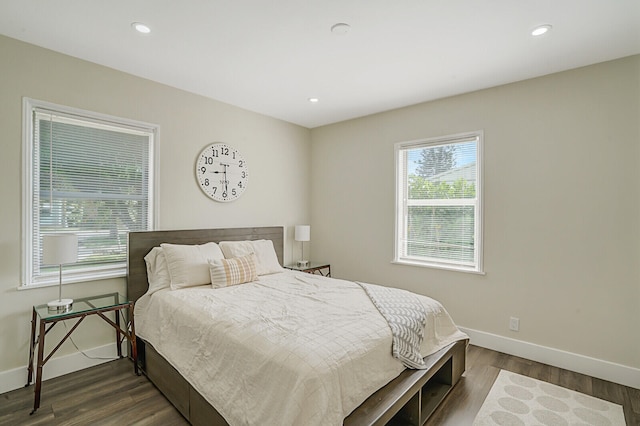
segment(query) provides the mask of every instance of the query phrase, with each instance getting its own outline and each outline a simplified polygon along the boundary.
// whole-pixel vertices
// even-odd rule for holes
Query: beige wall
[[[312,130],[312,243],[314,259],[331,261],[333,275],[401,287],[429,295],[443,302],[459,326],[640,369],[640,227],[640,55],[610,62],[374,115]],[[485,178],[484,191],[485,276],[392,264],[394,240],[394,143],[398,142],[484,129]],[[509,316],[520,317],[520,332],[511,332],[508,328]]]
[[[23,96],[159,125],[159,225],[160,229],[240,226],[285,225],[289,233],[286,260],[294,260],[291,226],[311,220],[313,260],[330,260],[334,276],[399,286],[432,296],[444,303],[460,326],[640,369],[640,340],[637,333],[640,315],[640,62],[638,56],[406,108],[310,130],[0,36],[0,200],[0,373],[27,365],[30,306],[56,297],[56,288],[17,290],[20,283],[21,243],[21,109]],[[393,251],[394,178],[393,143],[472,130],[485,130],[485,276],[390,264]],[[208,200],[197,187],[193,173],[195,157],[206,144],[220,140],[239,148],[250,163],[252,177],[248,191],[235,203],[221,204]],[[83,350],[111,342],[111,329],[92,320],[78,329],[75,340]],[[65,293],[73,297],[124,289],[123,278],[64,286]],[[507,330],[510,315],[521,319],[521,332]],[[76,351],[66,343],[60,354]]]
[[[0,36],[0,197],[1,202],[0,241],[0,373],[27,365],[31,306],[53,300],[58,295],[55,287],[19,291],[21,272],[21,150],[22,96],[106,114],[153,123],[160,125],[158,174],[159,196],[159,229],[172,229],[247,226],[285,226],[289,236],[293,225],[310,221],[309,200],[310,133],[307,129],[93,64]],[[222,141],[239,149],[247,160],[251,175],[248,189],[240,199],[232,203],[218,203],[206,198],[196,183],[194,171],[196,157],[204,146],[215,141]],[[109,326],[91,317],[74,334],[74,340],[83,350],[110,343],[114,336]],[[124,278],[66,285],[64,289],[66,296],[77,297],[116,290],[124,291]],[[292,237],[288,236],[284,261],[292,261]],[[59,354],[71,353],[76,350],[66,342]],[[64,329],[58,326],[51,334],[60,336]]]

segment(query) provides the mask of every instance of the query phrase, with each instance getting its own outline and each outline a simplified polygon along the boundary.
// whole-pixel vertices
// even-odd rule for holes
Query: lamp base
[[[301,260],[297,261],[297,266],[300,267],[305,267],[309,266],[309,261],[307,260]]]
[[[64,313],[69,311],[72,309],[73,299],[61,299],[48,302],[48,310],[51,312],[55,312]]]

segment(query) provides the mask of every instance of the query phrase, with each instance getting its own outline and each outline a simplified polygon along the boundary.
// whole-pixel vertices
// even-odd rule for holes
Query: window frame
[[[394,255],[392,263],[480,274],[484,274],[483,251],[483,203],[484,185],[483,166],[484,160],[483,155],[484,135],[482,130],[443,136],[409,141],[399,142],[394,145],[395,177],[395,220],[394,243]],[[408,221],[408,182],[409,174],[405,155],[403,160],[403,153],[411,149],[447,145],[472,141],[474,138],[476,142],[476,191],[474,215],[474,261],[472,266],[462,264],[453,260],[420,259],[404,255],[406,251],[406,225]],[[453,199],[450,203],[443,204],[439,198],[430,203],[418,202],[422,204],[436,205],[471,205],[464,199]]]
[[[38,208],[34,202],[34,180],[38,179],[39,169],[36,170],[35,151],[34,146],[35,126],[33,120],[34,113],[45,110],[85,122],[94,124],[98,128],[102,125],[111,126],[149,133],[148,174],[148,207],[147,230],[153,230],[157,222],[158,210],[157,184],[156,180],[158,163],[157,158],[157,143],[159,135],[159,125],[128,119],[24,97],[22,119],[23,123],[22,152],[23,171],[22,176],[22,278],[19,289],[26,289],[50,286],[59,284],[58,272],[54,273],[37,274],[35,269],[34,242],[37,226],[34,222],[34,208]],[[126,276],[127,265],[125,261],[110,265],[96,265],[76,270],[64,270],[63,284],[122,277]]]

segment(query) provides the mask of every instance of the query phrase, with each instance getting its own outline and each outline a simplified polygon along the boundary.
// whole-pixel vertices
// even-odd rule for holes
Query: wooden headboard
[[[283,265],[284,239],[284,227],[254,227],[252,228],[234,228],[212,229],[129,232],[128,237],[127,274],[127,296],[130,301],[135,301],[147,291],[148,285],[146,266],[144,258],[152,248],[158,246],[162,243],[183,244],[201,244],[209,242],[253,240],[265,239],[272,240],[279,262]]]

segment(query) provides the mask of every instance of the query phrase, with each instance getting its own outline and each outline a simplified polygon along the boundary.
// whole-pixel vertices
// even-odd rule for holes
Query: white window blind
[[[65,268],[65,282],[78,281],[125,275],[126,269],[127,235],[129,231],[149,230],[153,228],[153,147],[156,128],[149,125],[26,99],[25,104],[26,139],[25,144],[25,164],[28,192],[25,196],[25,263],[24,285],[30,285],[57,282],[56,266],[42,264],[42,236],[49,233],[74,233],[78,235],[78,262]]]
[[[481,164],[482,132],[464,134],[396,144],[396,179],[397,185],[395,262],[477,272],[482,272]]]

